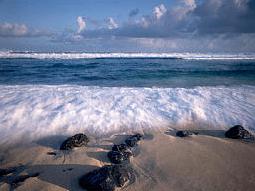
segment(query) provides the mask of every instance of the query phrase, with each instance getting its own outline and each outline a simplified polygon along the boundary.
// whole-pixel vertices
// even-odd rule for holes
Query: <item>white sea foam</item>
[[[138,131],[146,129],[167,127],[178,128],[178,127],[189,128],[193,127],[200,128],[225,129],[236,124],[241,124],[253,131],[255,130],[255,86],[225,87],[198,87],[193,89],[175,88],[147,88],[103,87],[70,86],[66,85],[56,86],[39,85],[35,86],[31,85],[20,85],[14,86],[0,85],[0,142],[3,143],[9,141],[17,140],[25,134],[29,140],[33,140],[52,135],[69,135],[80,132],[86,132],[90,134],[98,136],[113,133],[121,133],[134,130]]]
[[[255,54],[212,54],[190,53],[45,53],[25,52],[0,51],[0,58],[24,58],[45,59],[79,59],[100,58],[174,58],[185,59],[206,60],[255,60]]]

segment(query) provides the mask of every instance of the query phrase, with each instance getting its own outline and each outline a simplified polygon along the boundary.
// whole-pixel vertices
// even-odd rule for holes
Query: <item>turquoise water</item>
[[[127,58],[83,59],[42,59],[20,58],[0,58],[0,84],[15,85],[41,84],[50,85],[60,85],[67,84],[89,86],[116,87],[192,87],[196,86],[241,85],[255,85],[255,60],[191,60],[167,58]]]

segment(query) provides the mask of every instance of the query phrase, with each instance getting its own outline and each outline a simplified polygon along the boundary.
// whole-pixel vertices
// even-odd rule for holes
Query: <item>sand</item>
[[[222,131],[200,131],[200,135],[194,135],[184,138],[175,137],[173,132],[169,131],[156,132],[146,132],[145,139],[140,142],[135,155],[130,161],[137,174],[136,182],[121,190],[136,191],[164,191],[175,190],[179,191],[186,190],[203,190],[207,191],[214,190],[236,190],[253,191],[255,188],[255,143],[236,140],[227,139],[223,137]],[[39,172],[40,176],[27,179],[25,182],[17,186],[14,190],[23,191],[32,191],[37,190],[50,191],[55,190],[60,191],[69,190],[73,190],[77,191],[82,190],[78,184],[78,178],[82,175],[94,169],[110,163],[107,157],[107,152],[110,150],[113,143],[120,143],[127,136],[123,135],[115,135],[110,138],[94,139],[90,137],[91,141],[87,147],[82,148],[78,148],[70,152],[64,152],[57,150],[64,137],[49,137],[36,142],[16,145],[9,147],[1,147],[0,162],[0,168],[4,168],[13,166],[24,165],[19,167],[17,174],[28,174]],[[1,179],[0,190],[11,190],[10,186],[7,182],[15,175],[11,175]],[[46,154],[54,151],[56,155]]]

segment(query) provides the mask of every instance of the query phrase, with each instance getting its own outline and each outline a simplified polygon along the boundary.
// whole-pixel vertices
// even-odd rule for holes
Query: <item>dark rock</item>
[[[3,176],[10,174],[16,171],[18,169],[15,167],[9,167],[11,168],[4,169],[0,169],[0,177]]]
[[[54,156],[58,154],[55,152],[47,152],[48,155],[54,155]]]
[[[39,176],[39,173],[33,173],[35,174],[27,175],[21,175],[16,177],[11,181],[11,185],[14,186],[18,185],[19,183],[23,182],[27,179],[32,177],[36,177]]]
[[[60,149],[61,150],[70,150],[74,148],[75,147],[77,147],[86,146],[89,141],[88,137],[84,134],[77,134],[75,135],[71,137],[70,137],[61,144]]]
[[[129,146],[128,146],[125,144],[118,144],[120,145],[115,145],[112,147],[112,151],[115,151],[124,152],[129,150]]]
[[[141,140],[142,136],[141,134],[136,134],[132,136],[125,140],[125,142],[129,147],[133,147],[137,145],[137,143]]]
[[[192,134],[197,135],[199,135],[199,132],[192,132]]]
[[[133,182],[135,178],[134,173],[132,168],[126,165],[108,165],[88,173],[83,176],[79,179],[79,183],[81,187],[89,191],[113,191],[118,187],[122,187],[127,185],[128,184]]]
[[[188,131],[177,131],[176,134],[176,136],[181,137],[186,137],[192,135],[192,133]]]
[[[62,172],[71,171],[74,169],[72,168],[66,168],[68,169],[63,169]]]
[[[129,162],[129,158],[132,156],[132,152],[127,150],[128,151],[119,152],[121,151],[112,151],[108,152],[108,156],[111,162],[115,164],[120,164],[122,163]]]
[[[241,125],[237,125],[232,127],[227,131],[226,130],[225,135],[227,138],[238,139],[249,139],[253,138],[252,134],[243,127]]]

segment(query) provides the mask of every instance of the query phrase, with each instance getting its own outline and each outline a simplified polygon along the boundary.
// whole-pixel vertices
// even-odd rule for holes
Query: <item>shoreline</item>
[[[120,190],[153,190],[151,191],[167,190],[253,190],[255,183],[255,166],[253,162],[255,155],[255,143],[229,139],[221,136],[224,131],[201,130],[198,135],[192,135],[188,137],[182,138],[174,136],[174,131],[145,131],[144,139],[139,143],[137,153],[131,159],[131,164],[136,172],[136,181],[132,184]],[[26,180],[14,190],[84,190],[79,187],[78,181],[79,177],[99,167],[111,164],[106,154],[111,148],[113,144],[120,144],[128,135],[116,135],[109,138],[95,139],[91,136],[88,146],[75,149],[67,152],[58,150],[59,146],[56,139],[55,145],[48,142],[35,143],[18,147],[14,147],[2,153],[0,163],[1,168],[20,166],[20,172],[17,174],[24,174],[39,173],[39,176],[30,178]],[[5,181],[0,184],[0,190],[9,190],[9,186]]]

